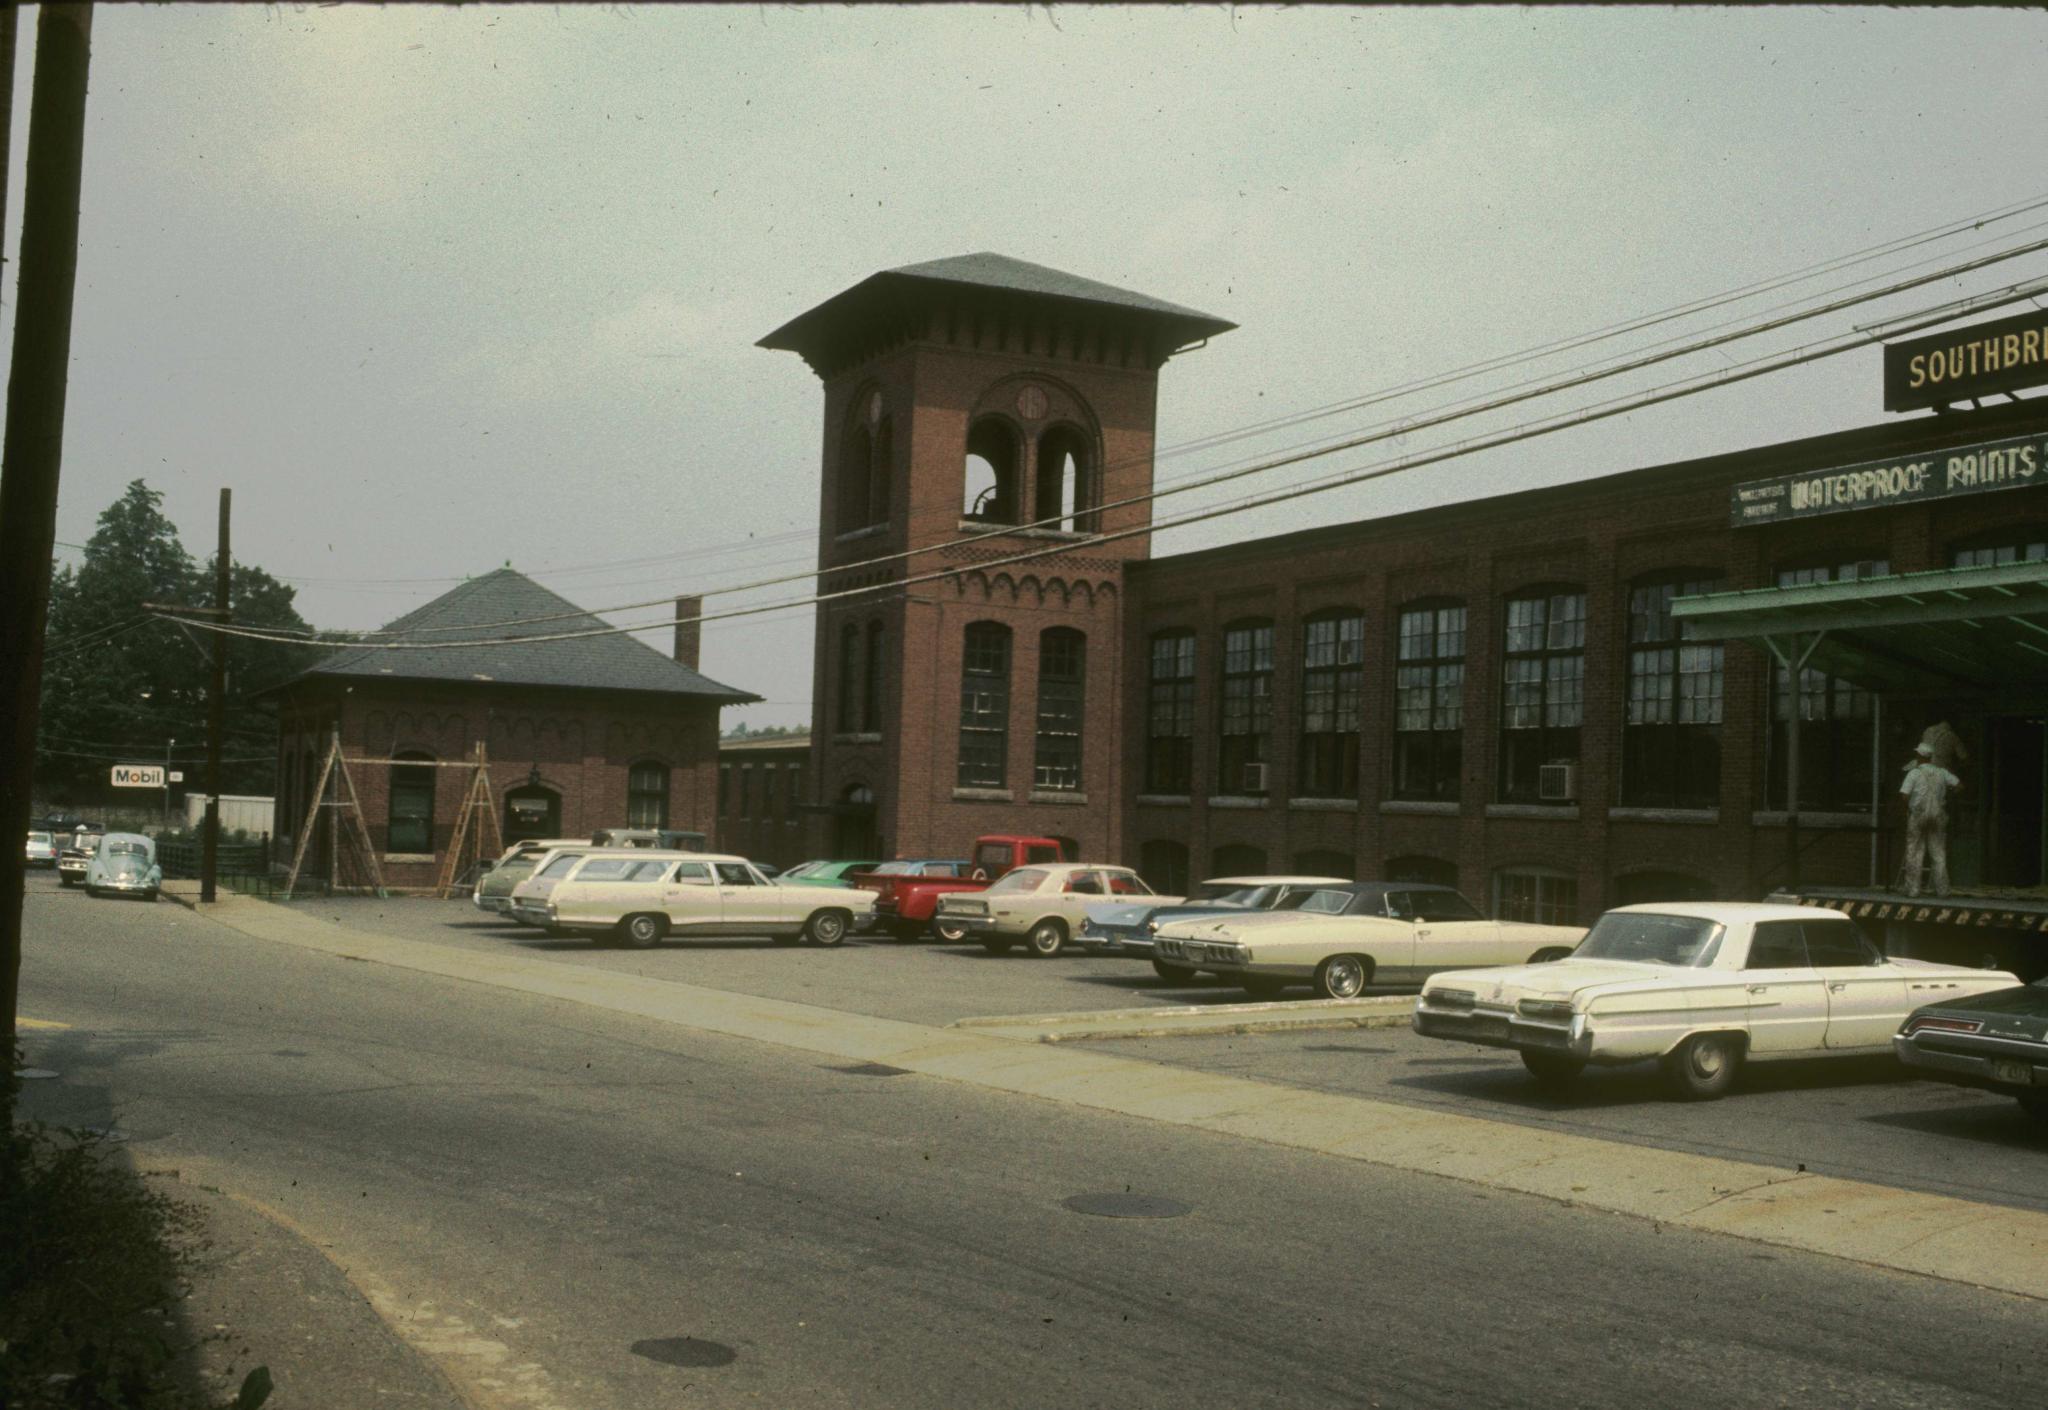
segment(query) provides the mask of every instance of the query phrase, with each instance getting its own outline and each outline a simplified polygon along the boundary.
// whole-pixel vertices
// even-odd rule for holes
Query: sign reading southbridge
[[[2030,386],[2048,384],[2048,313],[2033,311],[2017,317],[1959,328],[1884,347],[1884,408],[1895,411],[1941,406]]]
[[[2048,483],[2048,436],[2036,435],[1920,453],[1910,457],[1817,471],[1796,472],[1741,484],[1731,490],[1731,525],[1738,527]]]

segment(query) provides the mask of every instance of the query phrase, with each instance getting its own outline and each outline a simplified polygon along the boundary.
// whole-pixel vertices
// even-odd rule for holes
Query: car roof
[[[1825,907],[1810,907],[1787,903],[1724,901],[1676,901],[1665,903],[1640,903],[1611,909],[1617,912],[1674,915],[1721,921],[1737,920],[1752,923],[1774,920],[1802,920],[1828,917],[1848,919]]]
[[[118,841],[137,842],[153,847],[153,839],[145,835],[126,832],[114,832],[105,834],[102,838],[102,845]]]
[[[1031,870],[1049,873],[1067,873],[1081,871],[1103,871],[1130,872],[1134,870],[1119,864],[1066,862],[1044,862],[1040,863],[1029,863],[1016,870]]]
[[[1346,878],[1322,876],[1271,875],[1239,876],[1212,878],[1198,883],[1205,886],[1302,885],[1331,886],[1347,886],[1355,884]]]

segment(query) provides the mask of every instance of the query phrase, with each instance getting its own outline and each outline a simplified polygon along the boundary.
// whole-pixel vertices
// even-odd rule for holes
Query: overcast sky
[[[1163,370],[1158,441],[1165,448],[1616,322],[2048,191],[2048,21],[2035,12],[973,8],[535,7],[100,7],[95,22],[78,298],[58,538],[78,544],[127,480],[147,478],[197,553],[209,549],[217,488],[234,487],[236,555],[298,583],[303,615],[322,627],[371,627],[506,561],[589,608],[803,568],[814,555],[821,391],[798,357],[753,346],[771,328],[878,269],[979,250],[997,251],[1197,307],[1242,325]],[[1528,446],[1162,536],[1169,551],[1881,420],[1877,353],[1870,351]],[[707,631],[706,671],[773,702],[726,716],[759,724],[808,720],[810,616],[795,613]],[[1162,478],[1373,422],[1382,408],[1208,454],[1161,458]],[[17,224],[35,11],[23,11],[10,219]],[[2041,256],[1923,299],[2048,270]]]

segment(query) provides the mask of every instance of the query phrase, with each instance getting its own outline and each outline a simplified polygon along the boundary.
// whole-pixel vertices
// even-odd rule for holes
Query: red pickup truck
[[[978,891],[1019,865],[1069,861],[1057,839],[1017,835],[988,835],[977,840],[968,863],[937,862],[922,864],[917,875],[875,873],[851,879],[853,885],[876,892],[876,927],[899,940],[916,939],[932,922],[941,894]],[[957,943],[966,933],[949,926],[935,928],[940,939]]]

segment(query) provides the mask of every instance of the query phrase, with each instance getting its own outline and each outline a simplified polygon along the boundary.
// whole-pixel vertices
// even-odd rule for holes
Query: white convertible
[[[1275,993],[1290,985],[1309,984],[1320,998],[1354,998],[1369,987],[1411,985],[1438,971],[1563,958],[1586,933],[1580,928],[1490,920],[1453,888],[1418,884],[1363,882],[1288,888],[1279,909],[1226,917],[1214,916],[1162,924],[1154,938],[1156,962],[1215,974],[1258,997]]]
[[[554,932],[587,933],[598,939],[613,937],[634,948],[652,947],[668,936],[767,936],[782,944],[803,938],[822,946],[840,945],[852,928],[872,922],[875,898],[872,892],[837,886],[778,885],[738,855],[680,854],[635,850],[560,856],[515,891],[514,909],[528,912],[539,907],[539,922]]]
[[[1623,907],[1602,915],[1572,957],[1559,963],[1480,971],[1433,979],[1423,989],[1412,1024],[1422,1035],[1518,1049],[1531,1073],[1544,1084],[1565,1086],[1588,1065],[1659,1059],[1676,1094],[1693,1100],[1725,1093],[1745,1059],[1885,1050],[1908,1013],[1923,1005],[2015,985],[2011,974],[1883,956],[1848,918],[1827,910],[1760,903],[1673,903]]]

